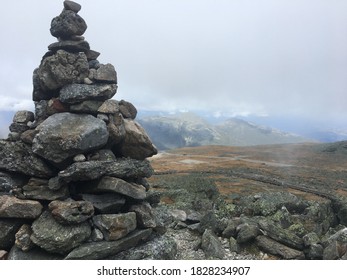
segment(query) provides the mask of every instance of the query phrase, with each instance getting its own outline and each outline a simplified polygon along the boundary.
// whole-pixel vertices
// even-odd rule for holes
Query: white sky
[[[140,110],[204,110],[235,115],[300,116],[307,118],[328,119],[347,119],[347,0],[108,0],[88,1],[80,0],[83,9],[79,12],[89,26],[84,36],[94,50],[101,52],[100,63],[112,63],[118,72],[119,90],[115,98],[129,100]],[[32,72],[38,65],[49,44],[57,41],[49,32],[51,19],[59,14],[63,7],[63,0],[3,1],[0,22],[0,51],[2,55],[0,71],[0,111],[13,111],[21,109],[34,109],[31,99],[32,85]]]

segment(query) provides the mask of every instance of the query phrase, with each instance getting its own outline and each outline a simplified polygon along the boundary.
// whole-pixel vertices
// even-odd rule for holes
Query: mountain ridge
[[[207,145],[245,146],[269,144],[299,143],[306,142],[315,142],[314,140],[290,133],[285,132],[269,127],[260,125],[237,118],[230,118],[220,123],[212,124],[205,119],[191,112],[176,113],[176,114],[145,116],[137,120],[144,128],[158,149],[165,150],[183,147],[189,147]]]

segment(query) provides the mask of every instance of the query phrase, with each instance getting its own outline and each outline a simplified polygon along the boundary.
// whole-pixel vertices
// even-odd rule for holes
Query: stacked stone
[[[44,55],[39,67],[33,71],[33,100],[35,104],[35,114],[28,111],[20,111],[15,114],[8,139],[0,141],[0,255],[9,250],[8,259],[62,258],[71,259],[101,259],[112,256],[149,238],[153,231],[157,226],[147,199],[148,185],[145,178],[151,177],[153,171],[146,158],[156,154],[157,150],[142,127],[135,121],[137,110],[130,102],[111,99],[117,92],[117,72],[112,64],[102,64],[97,60],[99,53],[90,49],[88,42],[82,36],[88,27],[79,13],[81,6],[73,1],[64,1],[64,8],[61,14],[52,20],[50,33],[59,40],[48,46],[49,51]]]

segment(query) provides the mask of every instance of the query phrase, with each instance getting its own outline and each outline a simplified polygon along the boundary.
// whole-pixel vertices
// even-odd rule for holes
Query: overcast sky
[[[117,70],[119,90],[115,98],[129,100],[140,110],[205,110],[239,116],[253,115],[272,116],[289,116],[335,120],[347,120],[347,0],[101,0],[95,1],[79,0],[83,8],[79,13],[89,25],[84,36],[93,49],[101,53],[99,62],[113,64]],[[13,111],[21,109],[34,109],[31,99],[32,85],[32,72],[38,65],[49,44],[57,41],[49,32],[51,19],[59,14],[63,7],[63,0],[19,0],[15,1],[4,1],[1,5],[2,14],[0,18],[1,51],[0,84],[0,111]]]

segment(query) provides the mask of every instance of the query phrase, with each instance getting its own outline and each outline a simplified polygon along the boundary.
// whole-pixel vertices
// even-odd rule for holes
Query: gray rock
[[[4,250],[0,250],[0,260],[6,260],[8,255],[8,252]]]
[[[11,132],[15,132],[19,134],[23,133],[24,132],[30,128],[26,125],[28,124],[18,123],[12,123],[9,128],[9,129]]]
[[[92,218],[94,224],[103,234],[104,238],[108,241],[112,241],[117,240],[127,235],[136,229],[137,222],[136,221],[136,213],[132,212],[121,214],[105,214],[97,215]]]
[[[1,196],[0,197],[0,217],[3,218],[16,218],[35,219],[40,216],[40,215],[42,211],[43,207],[39,202],[30,200],[22,200],[17,198],[13,196],[5,195]]]
[[[0,169],[5,170],[11,172],[16,172],[30,176],[37,177],[45,178],[53,176],[55,172],[40,158],[33,153],[30,146],[19,141],[17,142],[9,142],[0,140]]]
[[[87,100],[80,103],[73,104],[70,106],[70,110],[71,112],[82,113],[97,114],[98,109],[103,102],[104,101]]]
[[[8,260],[27,260],[31,261],[36,260],[62,260],[63,256],[62,255],[49,253],[46,251],[38,247],[33,248],[30,250],[25,252],[16,246],[13,246],[10,251],[8,255]]]
[[[24,186],[22,188],[22,192],[26,199],[31,199],[46,200],[50,201],[58,199],[62,199],[68,197],[69,193],[68,187],[66,185],[57,189],[53,189],[49,188],[49,181],[45,179],[33,178],[31,178],[28,183]]]
[[[87,57],[89,61],[94,60],[95,60],[99,57],[100,53],[96,51],[92,50],[88,50],[86,53]]]
[[[55,220],[62,224],[66,224],[68,225],[75,224],[79,224],[86,221],[93,216],[94,212],[94,208],[92,203],[85,201],[74,201],[70,200],[66,201],[60,201],[56,200],[51,202],[48,206],[51,213]]]
[[[244,223],[239,226],[238,227],[237,242],[243,244],[241,243],[246,243],[254,240],[260,233],[258,226],[253,224]]]
[[[84,79],[88,76],[89,70],[89,66],[87,58],[85,54],[81,52],[77,53],[73,53],[67,52],[63,50],[58,50],[56,53],[43,59],[38,69],[37,73],[41,88],[46,91],[51,91],[56,90],[62,87],[67,84],[78,83],[82,83]]]
[[[5,218],[7,219],[0,219],[0,248],[3,249],[8,250],[14,245],[15,241],[15,235],[18,230],[24,222],[23,220],[19,219],[11,219]]]
[[[322,245],[320,244],[311,244],[308,249],[307,253],[307,257],[314,260],[317,259],[322,259],[323,257],[323,253],[324,249]]]
[[[212,230],[208,229],[206,229],[202,236],[202,240],[201,247],[205,253],[206,257],[209,259],[223,259],[225,256],[225,252],[223,247],[217,236],[216,236]]]
[[[38,219],[33,222],[32,227],[33,233],[31,236],[31,240],[37,245],[47,251],[53,253],[65,254],[69,252],[73,249],[78,246],[89,238],[91,234],[91,228],[88,222],[86,222],[74,225],[64,225],[57,222],[48,211],[45,211]]]
[[[118,159],[114,161],[96,161],[78,162],[74,163],[64,170],[59,172],[59,176],[67,182],[76,181],[86,181],[90,180],[97,179],[105,175],[112,176],[125,179],[130,178],[135,178],[150,177],[154,172],[150,164],[147,160],[143,161],[136,160],[132,159],[124,159]]]
[[[266,236],[261,235],[257,237],[256,238],[256,243],[259,248],[265,252],[276,256],[279,256],[284,259],[305,259],[305,256],[303,252],[298,250],[293,249],[282,244],[277,242],[274,240]]]
[[[92,203],[96,211],[103,214],[117,214],[121,209],[124,205],[126,201],[125,198],[117,194],[109,193],[105,194],[82,194],[81,197],[83,200]]]
[[[120,112],[120,110],[118,102],[115,100],[107,100],[102,103],[102,105],[98,108],[98,112],[100,113],[107,114],[115,114]]]
[[[34,138],[32,148],[35,153],[50,161],[56,163],[60,163],[69,158],[75,155],[99,148],[106,144],[108,139],[108,132],[104,122],[90,115],[80,115],[69,113],[61,113],[50,116],[36,129],[39,131]]]
[[[15,188],[23,186],[27,181],[28,180],[27,177],[20,174],[14,174],[6,172],[1,172],[0,170],[0,193],[5,192],[3,193],[8,193]]]
[[[28,251],[34,247],[35,246],[33,242],[31,241],[30,237],[32,233],[31,226],[27,224],[23,224],[16,234],[15,236],[16,240],[15,241],[15,245],[23,251]]]
[[[314,232],[311,232],[303,236],[303,239],[302,237],[305,246],[307,246],[307,247],[320,242],[320,239],[318,235]]]
[[[94,78],[96,81],[101,82],[112,83],[117,84],[117,74],[115,69],[113,65],[112,64],[108,64],[104,65],[105,64],[100,64],[99,68],[97,69],[96,74]]]
[[[31,129],[24,131],[20,136],[20,140],[21,140],[25,143],[31,145],[32,145],[33,141],[34,138],[37,133],[37,131],[33,129]]]
[[[53,43],[48,46],[48,49],[54,52],[58,51],[59,50],[64,50],[68,52],[85,52],[89,50],[90,48],[89,44],[87,41],[81,40],[77,41],[73,40],[63,40],[65,41],[61,41]]]
[[[337,241],[332,241],[325,249],[324,247],[323,256],[323,260],[336,260],[338,259],[346,253],[346,246],[343,248],[341,243]]]
[[[284,229],[279,226],[278,226],[271,221],[270,220],[262,219],[258,223],[261,230],[269,237],[283,244],[296,249],[302,250],[304,246],[303,240],[293,233],[288,230]]]
[[[229,239],[229,243],[230,251],[233,252],[239,253],[240,249],[240,247],[237,241],[234,237],[230,237]]]
[[[120,252],[134,247],[142,241],[146,241],[152,233],[152,229],[146,229],[144,230],[138,230],[131,233],[125,237],[119,240],[115,241],[106,241],[87,243],[81,245],[72,251],[67,255],[65,259],[69,260],[78,259],[86,259],[93,260],[104,259],[110,256],[116,255]]]
[[[177,209],[172,209],[170,212],[174,219],[178,221],[182,221],[183,222],[187,220],[187,213],[185,211]]]
[[[124,120],[121,114],[120,113],[112,115],[109,115],[109,124],[108,122],[107,128],[109,132],[109,137],[108,146],[114,147],[116,145],[120,143],[124,140],[126,133],[125,127],[124,124]]]
[[[34,113],[30,111],[25,110],[21,110],[16,112],[13,118],[13,122],[17,123],[21,123],[26,124],[30,121],[34,121]]]
[[[223,230],[222,235],[223,237],[227,238],[236,237],[237,235],[237,228],[242,222],[240,218],[233,218],[233,219],[228,221],[226,228]]]
[[[64,103],[72,104],[77,103],[88,100],[93,100],[104,101],[111,98],[116,94],[117,90],[117,85],[113,84],[102,84],[104,83],[96,84],[90,84],[92,85],[71,83],[64,86],[60,91],[59,100]]]
[[[106,259],[113,260],[173,260],[176,258],[177,250],[177,244],[175,240],[168,236],[164,235],[158,237],[139,246],[134,247],[128,250],[122,252],[114,256],[110,257]]]
[[[79,16],[76,12],[72,10],[64,9],[60,15],[56,17],[52,20],[51,25],[50,31],[52,36],[59,38],[67,39],[75,35],[83,35],[87,28],[87,25],[83,18]]]
[[[134,120],[136,118],[137,114],[137,110],[135,106],[131,103],[127,101],[123,100],[122,100],[120,101],[119,102],[119,109],[124,118],[129,118]]]
[[[79,154],[77,155],[73,158],[74,163],[75,162],[82,162],[86,161],[86,159],[85,155],[81,154]]]
[[[95,242],[102,241],[104,238],[103,233],[97,228],[93,228],[91,236],[91,240]]]
[[[129,211],[134,212],[136,213],[137,221],[138,226],[141,228],[154,228],[157,226],[156,223],[154,216],[152,212],[152,208],[148,202],[143,202],[140,204],[135,204],[130,207]]]
[[[100,161],[115,161],[116,159],[116,157],[112,151],[108,149],[101,149],[96,151],[95,151],[87,155],[88,159],[88,160],[93,161],[93,160]]]
[[[73,1],[69,1],[67,0],[63,2],[64,6],[64,7],[66,10],[70,10],[76,13],[78,13],[81,9],[81,5]]]
[[[157,150],[151,141],[149,137],[143,128],[136,122],[130,119],[124,119],[124,125],[126,133],[120,149],[121,156],[142,160],[146,158],[157,154]]]
[[[95,184],[95,182],[87,183],[83,184],[83,185],[80,189],[81,192],[94,193],[110,192],[120,194],[134,199],[143,200],[146,198],[146,190],[143,186],[133,183],[129,183],[119,178],[107,176],[105,176]]]

